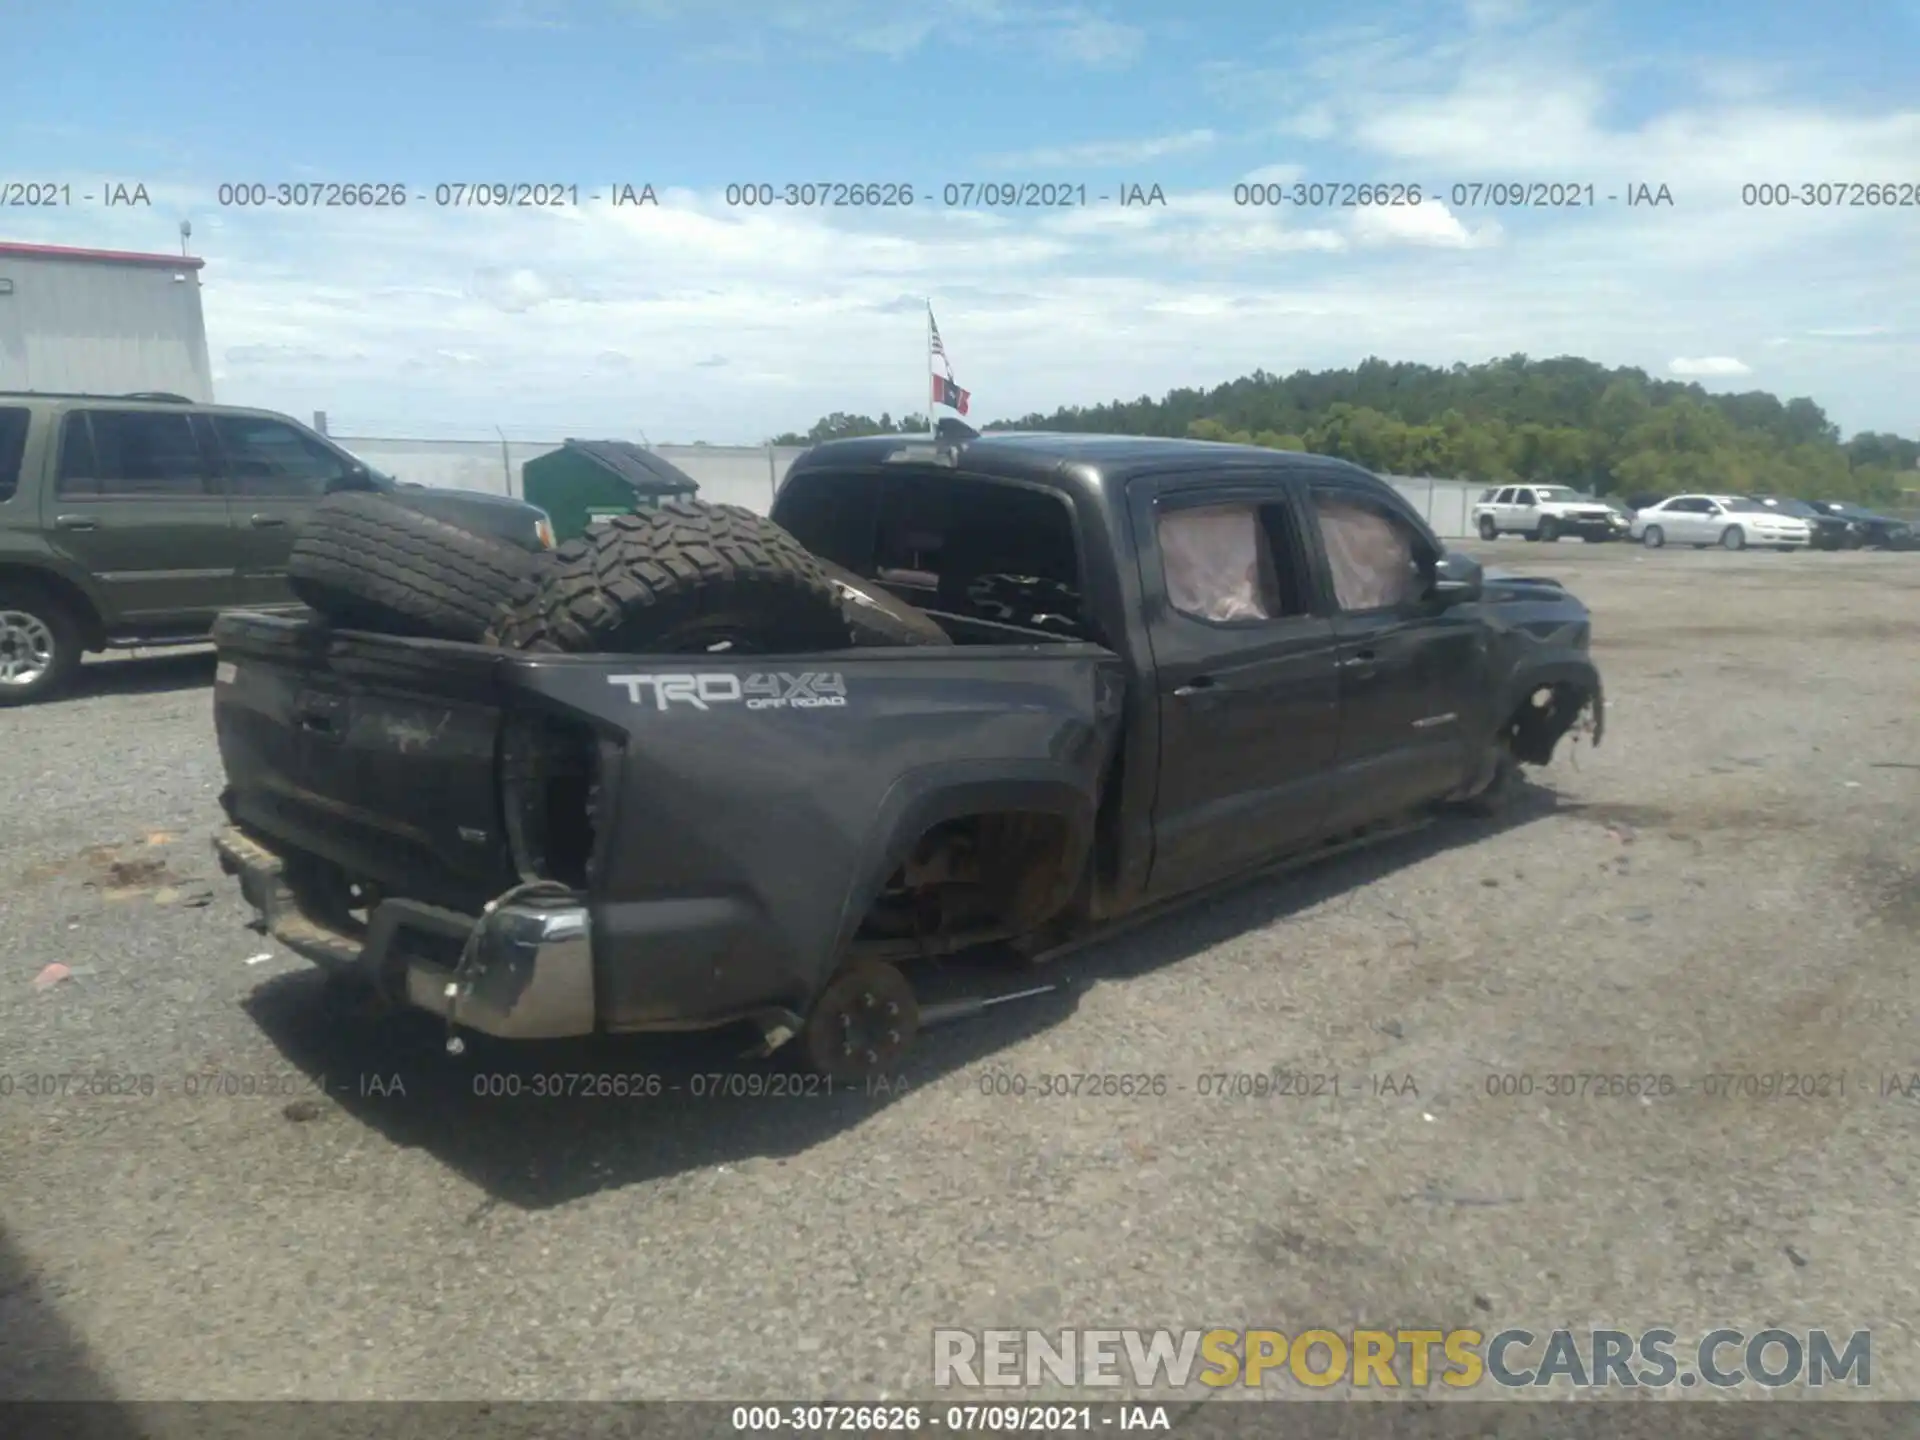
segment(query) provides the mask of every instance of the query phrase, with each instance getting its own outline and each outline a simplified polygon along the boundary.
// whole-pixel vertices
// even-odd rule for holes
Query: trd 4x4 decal
[[[608,683],[625,688],[629,698],[636,706],[650,704],[661,712],[678,705],[704,711],[719,705],[740,703],[750,710],[843,708],[847,703],[847,690],[843,675],[837,672],[764,672],[740,676],[722,673],[664,673],[609,676]]]

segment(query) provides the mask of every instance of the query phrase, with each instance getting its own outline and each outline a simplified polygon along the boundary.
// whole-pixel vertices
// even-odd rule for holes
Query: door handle
[[[1337,661],[1338,668],[1346,670],[1363,671],[1372,668],[1377,659],[1375,652],[1367,649]]]
[[[268,528],[285,527],[288,523],[285,519],[265,514],[255,514],[250,517],[249,524],[255,528]]]
[[[55,518],[55,528],[73,531],[85,531],[98,529],[98,523],[93,518],[77,515],[60,515]]]
[[[1189,698],[1211,694],[1216,690],[1216,682],[1209,676],[1202,675],[1195,677],[1190,681],[1175,688],[1172,693],[1178,698]]]

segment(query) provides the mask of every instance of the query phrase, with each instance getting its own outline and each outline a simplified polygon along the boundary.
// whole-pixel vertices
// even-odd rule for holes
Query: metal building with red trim
[[[199,276],[204,260],[195,257],[0,241],[0,389],[119,394],[161,390],[204,402],[214,399]]]

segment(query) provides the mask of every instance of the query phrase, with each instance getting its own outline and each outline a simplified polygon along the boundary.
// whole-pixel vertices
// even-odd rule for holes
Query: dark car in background
[[[1833,550],[1858,548],[1860,543],[1858,534],[1845,518],[1831,514],[1804,500],[1771,496],[1754,496],[1756,502],[1777,512],[1804,520],[1812,532],[1812,549]]]
[[[1862,548],[1896,550],[1911,550],[1920,548],[1920,536],[1908,522],[1872,511],[1850,502],[1834,501],[1814,501],[1809,503],[1823,518],[1840,522],[1846,527],[1847,540],[1846,548]]]

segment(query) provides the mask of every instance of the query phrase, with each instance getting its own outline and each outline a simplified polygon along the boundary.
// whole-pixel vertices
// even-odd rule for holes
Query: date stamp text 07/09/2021
[[[1680,196],[1666,180],[1476,179],[1438,183],[1362,180],[1247,180],[1228,187],[1171,185],[1165,179],[1088,182],[1074,177],[946,180],[929,186],[897,177],[890,179],[739,180],[712,187],[726,210],[899,210],[917,209],[1055,210],[1108,206],[1160,209],[1182,199],[1226,196],[1237,209],[1333,211],[1442,205],[1454,210],[1547,211],[1672,208],[1687,198],[1732,203],[1754,211],[1810,209],[1920,210],[1920,179],[1824,180],[1784,177],[1751,180],[1724,194]],[[501,180],[473,178],[417,184],[396,180],[332,181],[243,180],[219,183],[199,198],[224,211],[393,211],[413,207],[442,210],[519,212],[590,207],[659,208],[670,188],[650,178],[585,185],[568,178]],[[101,181],[0,173],[0,209],[154,208],[157,185],[131,180]],[[164,189],[162,199],[177,204],[178,196]]]

